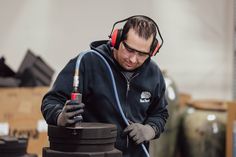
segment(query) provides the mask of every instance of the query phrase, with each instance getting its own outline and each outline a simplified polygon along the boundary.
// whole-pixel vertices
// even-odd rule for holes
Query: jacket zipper
[[[126,94],[126,98],[127,100],[129,89],[130,91],[130,82],[131,81],[127,80],[127,87]]]
[[[128,93],[130,89],[130,84],[132,79],[134,79],[137,75],[138,77],[139,73],[136,74],[129,79],[122,73],[124,76],[126,80],[127,84],[126,97],[126,106],[127,104]]]
[[[130,89],[130,83],[132,79],[139,75],[139,73],[137,73],[137,74],[133,76],[129,79],[125,76],[126,75],[122,73],[122,74],[126,80],[127,87],[126,90],[126,95],[125,106],[129,105],[127,103],[128,97],[128,93]],[[129,144],[129,138],[127,135],[126,140],[126,148],[128,148]],[[128,115],[126,110],[125,113],[126,118]],[[128,120],[129,122],[129,119]]]
[[[128,93],[130,89],[130,84],[132,80],[133,79],[139,75],[139,73],[136,74],[129,79],[125,76],[126,75],[122,73],[122,74],[126,80],[127,87],[126,90],[126,95],[125,106],[129,105],[127,103],[128,97]],[[127,113],[126,111],[125,114],[126,118],[128,114]]]

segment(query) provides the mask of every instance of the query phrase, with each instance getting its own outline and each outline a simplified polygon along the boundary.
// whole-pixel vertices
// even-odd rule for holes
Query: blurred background
[[[23,60],[28,50],[41,57],[45,64],[51,68],[51,81],[48,86],[51,86],[57,75],[60,71],[70,59],[76,56],[82,51],[89,49],[90,43],[95,40],[102,40],[107,39],[115,22],[133,15],[140,14],[148,16],[155,20],[159,27],[164,40],[164,44],[159,53],[153,59],[168,76],[175,82],[176,94],[183,93],[194,99],[215,99],[221,102],[236,100],[236,85],[235,81],[236,69],[236,54],[234,53],[235,33],[234,29],[235,25],[234,17],[235,5],[233,0],[177,0],[173,1],[161,0],[99,0],[100,1],[85,0],[0,0],[0,57],[5,57],[5,64],[15,72],[19,71]],[[0,89],[2,96],[1,101],[12,93],[28,93],[27,89],[4,89]],[[38,97],[35,101],[40,107],[40,100],[48,88],[33,89]],[[6,108],[7,116],[3,117],[1,121],[7,121],[12,117]],[[16,98],[24,102],[23,95]],[[39,126],[46,127],[41,120]],[[0,110],[6,105],[1,104]],[[23,106],[22,114],[26,112]],[[123,25],[115,26],[120,29]],[[32,94],[31,90],[28,94]]]
[[[169,74],[173,77],[181,91],[188,92],[197,98],[214,97],[226,99],[233,99],[233,74],[234,66],[233,41],[234,37],[233,26],[233,15],[234,9],[233,0],[210,0],[206,1],[202,0],[196,0],[192,1],[184,0],[167,1],[161,0],[151,0],[147,1],[143,0],[122,0],[118,1],[110,0],[88,1],[78,0],[23,0],[19,1],[15,0],[0,0],[0,55],[6,57],[6,63],[14,70],[18,69],[28,48],[43,58],[49,65],[55,69],[55,77],[68,61],[71,58],[88,49],[91,41],[104,39],[108,39],[113,23],[117,21],[136,14],[143,14],[149,16],[155,20],[159,26],[165,42],[159,54],[153,58],[161,68],[167,70]]]

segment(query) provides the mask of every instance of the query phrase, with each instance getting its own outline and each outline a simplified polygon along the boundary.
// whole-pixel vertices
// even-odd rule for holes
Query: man
[[[143,141],[148,149],[148,143],[151,139],[158,138],[163,131],[168,116],[167,103],[164,96],[165,90],[165,83],[161,72],[157,64],[151,60],[151,56],[155,54],[160,48],[159,44],[156,38],[158,32],[161,38],[158,27],[154,21],[148,17],[144,16],[133,16],[119,22],[126,22],[123,28],[111,32],[111,41],[96,41],[91,43],[91,49],[97,52],[103,56],[112,70],[117,88],[118,95],[121,107],[130,125],[125,123],[117,109],[117,102],[113,90],[112,81],[106,65],[102,59],[92,52],[88,52],[81,59],[79,70],[79,91],[83,94],[82,103],[75,102],[70,100],[70,95],[73,90],[73,76],[75,69],[77,57],[69,61],[69,62],[59,74],[51,90],[44,96],[41,109],[44,116],[48,124],[65,126],[76,123],[78,115],[82,114],[83,122],[99,122],[116,124],[118,131],[115,147],[123,152],[123,157],[141,157],[145,156],[140,146]]]

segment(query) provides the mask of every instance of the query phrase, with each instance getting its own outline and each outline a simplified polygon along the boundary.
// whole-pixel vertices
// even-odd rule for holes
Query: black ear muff
[[[151,47],[151,51],[149,52],[151,52],[151,56],[155,56],[159,51],[160,47],[160,45],[157,39],[155,38],[153,42]]]
[[[118,49],[121,41],[122,35],[122,29],[115,29],[112,34],[111,37],[111,43],[112,47],[116,48],[117,49]]]

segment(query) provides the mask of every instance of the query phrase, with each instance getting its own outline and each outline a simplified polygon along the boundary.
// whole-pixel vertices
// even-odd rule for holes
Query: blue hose
[[[117,88],[115,82],[114,76],[109,64],[108,63],[103,56],[96,51],[92,50],[85,52],[83,52],[81,53],[78,58],[76,64],[76,69],[79,69],[80,63],[80,62],[82,58],[86,53],[90,52],[94,53],[102,59],[107,67],[111,77],[113,88],[117,104],[119,111],[122,117],[122,118],[127,126],[129,125],[129,123],[127,119],[124,114],[123,109],[122,111],[121,105],[117,91]],[[150,157],[148,152],[144,144],[142,142],[141,146],[146,156],[146,157]]]

